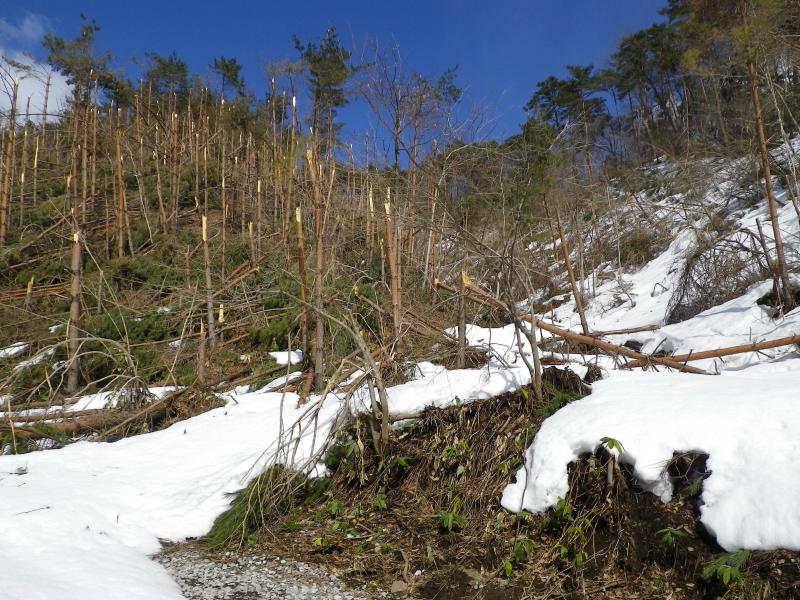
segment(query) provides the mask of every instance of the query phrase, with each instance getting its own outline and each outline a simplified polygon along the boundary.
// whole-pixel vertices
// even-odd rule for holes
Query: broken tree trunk
[[[564,339],[598,348],[614,355],[619,355],[636,360],[640,359],[646,362],[637,366],[645,366],[645,364],[656,364],[672,368],[680,371],[699,374],[707,374],[705,371],[682,364],[673,358],[649,356],[643,355],[627,347],[614,344],[589,336],[576,333],[559,327],[531,316],[521,311],[517,311],[519,318],[555,335]],[[475,299],[485,302],[500,310],[508,310],[503,302],[485,292],[481,289],[470,283],[466,289],[475,296]],[[439,281],[435,281],[435,285],[456,294],[458,290]]]
[[[211,266],[207,232],[207,217],[204,213],[201,217],[201,228],[205,276],[206,300],[207,320],[208,328],[207,332],[209,347],[214,348],[216,344],[215,321],[214,315],[213,286],[211,272]]]
[[[300,206],[297,206],[295,214],[297,241],[298,259],[298,267],[300,282],[300,298],[303,305],[299,316],[301,343],[304,358],[309,356],[309,342],[308,313],[305,307],[307,300],[307,279],[305,253],[305,241],[302,223],[302,211]]]
[[[687,362],[702,360],[712,358],[716,358],[749,352],[755,352],[793,344],[800,344],[800,335],[791,336],[759,342],[755,342],[724,348],[694,352],[669,357],[672,361]],[[647,363],[641,359],[629,362],[626,366],[631,368],[643,366]],[[647,361],[654,357],[648,357]]]
[[[71,266],[70,315],[68,327],[68,352],[69,360],[67,368],[67,376],[66,393],[71,394],[77,393],[80,376],[80,334],[78,328],[81,316],[81,264],[82,260],[81,233],[77,226],[77,218],[73,207],[73,236],[71,262]]]
[[[387,188],[387,193],[385,205],[385,244],[390,274],[390,287],[392,308],[393,328],[394,336],[396,340],[400,340],[401,325],[402,321],[401,308],[399,293],[399,288],[397,262],[395,253],[394,234],[394,229],[392,217],[391,192],[391,188]]]
[[[784,312],[790,312],[794,307],[794,298],[784,254],[782,238],[777,213],[777,202],[772,185],[770,168],[760,100],[756,80],[755,67],[752,58],[748,58],[746,65],[754,110],[759,149],[768,202],[770,217],[774,236],[776,257],[774,263],[775,275],[779,277],[782,284],[782,289],[780,295],[783,305]]]
[[[570,284],[584,335],[588,336],[590,332],[588,324],[585,315],[583,305],[582,298],[577,285],[572,267],[565,235],[564,230],[562,225],[558,208],[556,206],[556,216],[558,231],[560,238],[562,252]]]

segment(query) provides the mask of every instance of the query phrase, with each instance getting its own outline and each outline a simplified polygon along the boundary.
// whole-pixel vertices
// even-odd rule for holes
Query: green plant
[[[460,462],[468,456],[470,449],[469,445],[464,441],[460,441],[455,444],[446,447],[443,452],[443,456],[447,461],[454,462]]]
[[[244,489],[230,495],[233,499],[229,509],[217,517],[207,537],[210,548],[220,548],[232,543],[247,542],[247,536],[258,531],[267,522],[286,515],[299,502],[316,502],[329,485],[329,480],[324,478],[308,479],[297,473],[280,465],[274,465],[254,479]]]
[[[565,562],[570,563],[573,567],[578,568],[582,567],[588,559],[588,553],[583,549],[573,552],[567,545],[559,544],[554,547],[554,549],[559,559]]]
[[[555,393],[548,403],[544,406],[534,410],[534,414],[544,419],[548,418],[565,405],[578,399],[582,396],[576,392],[564,392],[560,391]]]
[[[412,459],[406,456],[394,456],[389,459],[380,461],[378,469],[379,473],[387,473],[400,471],[402,472],[407,470],[410,468]]]
[[[347,524],[341,521],[335,520],[330,523],[329,527],[331,531],[336,532],[343,532],[347,530]]]
[[[674,544],[679,539],[688,535],[684,530],[668,527],[660,530],[656,532],[661,539],[662,543],[670,545]]]
[[[535,542],[527,537],[523,537],[516,540],[513,545],[511,555],[504,561],[504,572],[506,577],[509,577],[515,568],[529,557],[535,547]]]
[[[301,528],[300,524],[296,520],[288,519],[282,523],[281,528],[288,532],[298,532]]]
[[[540,530],[543,533],[560,533],[571,522],[573,518],[572,514],[573,510],[572,506],[562,498],[558,498],[555,508],[541,521]]]
[[[452,533],[453,531],[462,529],[465,524],[465,518],[459,513],[462,506],[461,499],[457,496],[453,496],[447,510],[441,510],[438,514],[438,516],[441,528],[445,530],[449,533]]]
[[[581,568],[588,560],[588,552],[585,550],[588,543],[590,533],[594,526],[591,520],[585,517],[578,519],[573,519],[565,530],[562,539],[562,543],[557,544],[554,549],[561,560],[568,563],[575,568]]]
[[[624,446],[617,439],[609,437],[602,437],[600,440],[601,444],[605,446],[610,452],[616,451],[618,456],[624,452]]]
[[[716,580],[727,586],[731,583],[744,579],[744,567],[750,556],[750,551],[737,551],[739,552],[726,553],[721,555],[713,561],[704,567],[702,574],[703,579],[708,580]]]
[[[387,501],[385,495],[380,495],[376,496],[374,503],[376,508],[382,511],[388,510],[388,506]]]
[[[439,511],[438,516],[441,527],[451,534],[454,530],[461,529],[465,523],[464,517],[451,511]]]
[[[392,545],[388,543],[382,543],[380,547],[380,553],[384,555],[391,553],[393,549]]]
[[[335,499],[331,499],[328,503],[326,509],[328,513],[331,517],[337,516],[341,512],[343,504],[340,501]]]
[[[498,465],[498,469],[500,473],[504,476],[508,476],[511,472],[515,470],[518,464],[518,461],[512,461],[508,460],[502,462]]]
[[[322,550],[329,548],[331,545],[331,541],[325,536],[319,536],[312,541],[312,545],[317,548],[324,549]]]

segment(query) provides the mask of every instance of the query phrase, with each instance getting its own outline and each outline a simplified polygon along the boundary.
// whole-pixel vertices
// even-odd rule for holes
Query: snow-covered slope
[[[525,464],[503,494],[503,505],[511,510],[544,511],[567,494],[567,463],[598,448],[603,437],[618,439],[625,448],[620,460],[633,465],[637,478],[667,502],[672,489],[663,471],[674,452],[697,451],[710,454],[708,465],[712,473],[703,485],[701,522],[725,549],[800,549],[800,517],[785,504],[800,493],[800,478],[794,465],[800,445],[800,350],[794,344],[763,351],[692,362],[696,366],[719,376],[606,370],[607,378],[594,384],[592,395],[567,406],[545,422],[525,456]],[[621,274],[597,287],[596,294],[586,302],[586,316],[593,330],[605,331],[654,325],[656,330],[609,336],[619,345],[629,340],[641,343],[643,353],[664,352],[682,354],[800,335],[800,307],[782,316],[756,302],[772,290],[772,281],[755,282],[741,295],[683,321],[666,326],[671,298],[706,217],[677,212],[669,226],[674,239],[665,250],[637,272]],[[723,211],[732,222],[727,235],[733,247],[740,243],[743,257],[754,259],[745,242],[756,239],[759,218],[771,253],[775,249],[765,197],[750,203],[730,202],[734,187],[724,169],[703,199],[706,210]],[[800,218],[786,191],[779,188],[779,222],[796,286],[800,240]],[[552,312],[558,325],[580,330],[574,302],[568,301]],[[671,197],[654,202],[655,211],[665,210],[681,198]],[[707,281],[709,288],[719,282]]]
[[[526,466],[516,474],[516,483],[506,487],[502,500],[504,508],[542,512],[567,495],[567,464],[582,454],[595,451],[605,436],[618,440],[625,450],[619,460],[632,464],[636,478],[667,502],[671,496],[671,485],[664,471],[674,452],[696,451],[710,454],[706,465],[712,473],[703,483],[701,521],[722,547],[729,550],[786,548],[800,550],[800,514],[789,506],[800,494],[800,478],[795,467],[800,445],[800,361],[795,361],[794,368],[781,371],[758,369],[719,377],[673,373],[615,372],[607,379],[594,383],[592,394],[561,409],[544,423],[526,454]]]
[[[227,494],[241,488],[273,459],[303,466],[320,448],[345,402],[333,394],[324,399],[316,398],[299,407],[297,395],[258,391],[227,394],[227,405],[176,424],[167,429],[110,443],[79,442],[58,450],[0,457],[0,596],[1,600],[106,599],[111,598],[153,600],[181,598],[178,588],[162,568],[147,558],[159,550],[161,539],[177,541],[207,533],[217,515],[229,505]],[[510,369],[494,359],[485,368],[450,371],[426,362],[417,366],[412,380],[388,390],[392,413],[415,412],[429,405],[443,406],[451,403],[489,397],[529,383],[529,374],[523,365]],[[290,458],[274,454],[290,429],[302,441]],[[366,392],[355,393],[351,410],[366,402]],[[318,408],[318,419],[310,418]]]
[[[16,456],[0,456],[0,599],[179,599],[179,589],[147,555],[158,551],[160,539],[179,540],[204,534],[228,502],[227,494],[244,486],[270,460],[304,464],[316,453],[342,410],[361,410],[369,404],[366,389],[345,397],[312,398],[306,406],[297,406],[297,396],[269,391],[270,386],[253,393],[242,390],[229,394],[227,405],[159,431],[110,444],[81,442],[59,450]],[[793,346],[696,363],[716,376],[616,371],[611,357],[571,356],[571,368],[582,376],[589,361],[600,365],[609,377],[594,385],[594,394],[566,407],[547,420],[526,455],[526,466],[504,492],[503,503],[510,510],[544,510],[566,493],[566,464],[581,453],[594,450],[605,435],[619,440],[626,449],[621,459],[634,465],[637,475],[666,500],[670,490],[661,472],[674,451],[707,451],[713,475],[705,482],[702,520],[725,548],[800,548],[800,517],[780,504],[800,495],[800,480],[791,464],[800,449],[800,353]],[[678,324],[664,325],[682,263],[694,245],[697,222],[678,216],[667,227],[673,242],[638,272],[621,274],[599,285],[587,304],[587,316],[593,331],[657,325],[657,330],[610,337],[614,342],[640,341],[645,352],[661,349],[682,353],[800,334],[800,309],[776,319],[755,302],[770,289],[770,281],[755,282],[744,294]],[[388,390],[391,412],[407,414],[426,407],[485,398],[528,384],[531,376],[520,357],[513,327],[490,329],[473,326],[467,331],[470,344],[486,346],[492,359],[481,369],[450,370],[428,363],[417,364],[410,381]],[[749,231],[766,211],[764,200],[728,211],[737,228]],[[800,248],[800,224],[790,202],[780,209],[780,223],[789,249]],[[284,434],[301,424],[302,440],[292,458],[274,455]],[[579,329],[573,303],[566,302],[551,314],[559,325]],[[724,181],[715,187],[708,204],[723,207],[727,188]],[[660,211],[678,214],[668,198],[656,201]],[[0,358],[13,358],[18,345],[0,351]],[[318,420],[307,418],[318,408]]]
[[[159,551],[159,538],[177,540],[206,533],[217,515],[227,507],[226,493],[242,488],[263,451],[279,437],[281,394],[243,394],[224,407],[177,424],[168,429],[107,444],[80,442],[58,450],[0,457],[0,597],[4,599],[140,598],[150,600],[182,597],[176,584],[147,555]],[[294,396],[286,395],[283,422],[292,424],[301,414]],[[310,454],[311,445],[309,437],[300,449],[298,461]],[[323,425],[336,410],[332,403],[321,412]]]

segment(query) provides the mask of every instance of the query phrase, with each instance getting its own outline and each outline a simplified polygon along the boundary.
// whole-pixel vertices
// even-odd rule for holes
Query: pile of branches
[[[740,296],[754,283],[770,277],[770,270],[764,260],[765,254],[756,235],[747,230],[740,230],[733,234],[713,241],[700,240],[693,251],[688,253],[686,262],[682,268],[669,303],[667,315],[667,324],[673,324],[687,320],[706,310]]]

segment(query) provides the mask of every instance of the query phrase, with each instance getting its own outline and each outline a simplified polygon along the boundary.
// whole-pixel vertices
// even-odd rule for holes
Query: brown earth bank
[[[667,504],[638,487],[628,467],[616,463],[605,449],[584,457],[569,466],[570,493],[546,515],[512,514],[498,504],[503,490],[520,467],[523,454],[545,417],[582,394],[587,386],[568,370],[545,369],[545,400],[536,404],[529,389],[445,409],[428,408],[419,419],[393,430],[390,445],[382,458],[372,449],[367,422],[359,420],[338,437],[326,460],[331,478],[295,489],[293,497],[276,506],[274,479],[248,498],[252,511],[245,524],[221,542],[217,526],[209,539],[218,548],[279,555],[326,567],[346,580],[374,585],[402,598],[439,599],[474,598],[537,598],[748,599],[800,597],[800,554],[790,551],[725,553],[697,520],[707,455],[676,453],[667,468],[675,488],[674,500]],[[258,499],[273,495],[268,509],[253,518]]]

